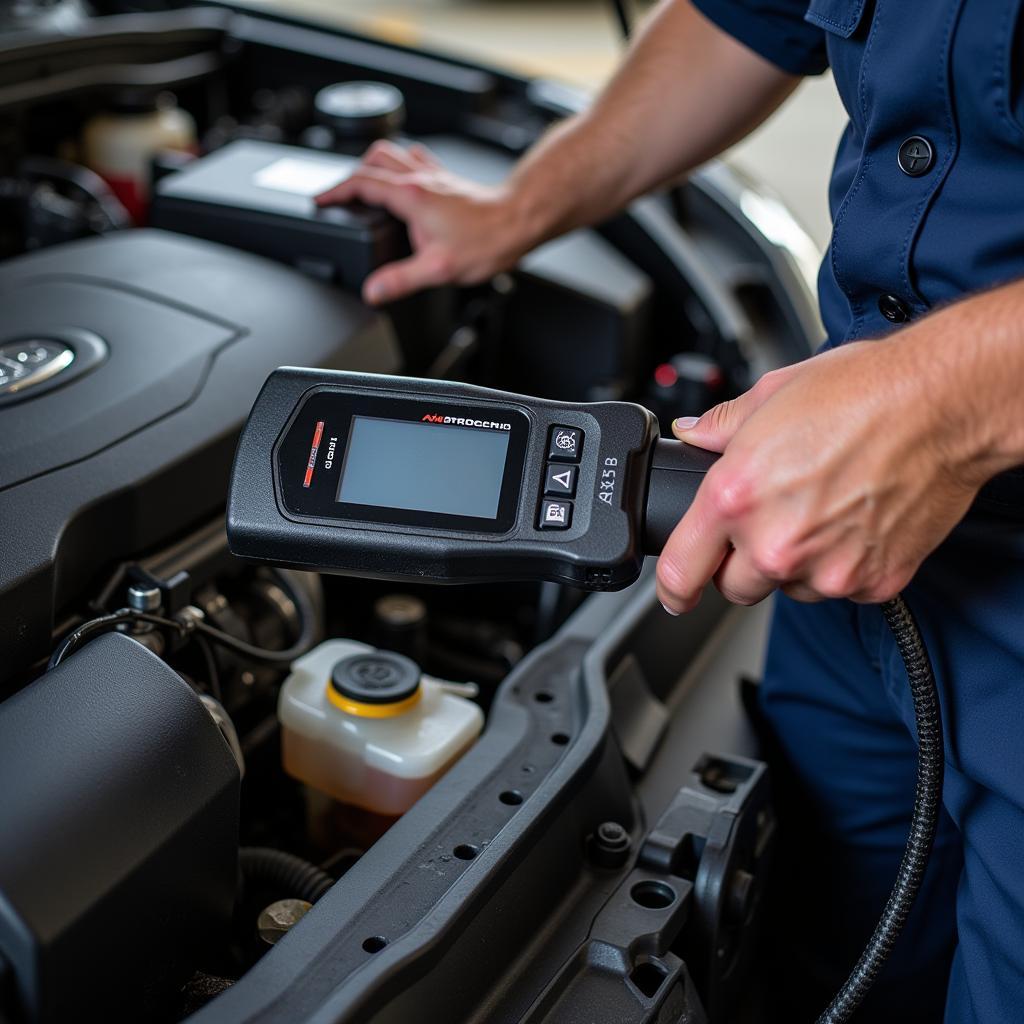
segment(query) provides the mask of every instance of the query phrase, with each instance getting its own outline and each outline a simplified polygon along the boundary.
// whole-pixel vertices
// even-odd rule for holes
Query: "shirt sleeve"
[[[747,47],[788,73],[798,75],[821,74],[828,66],[824,31],[804,20],[809,0],[691,0],[693,6],[717,26]]]

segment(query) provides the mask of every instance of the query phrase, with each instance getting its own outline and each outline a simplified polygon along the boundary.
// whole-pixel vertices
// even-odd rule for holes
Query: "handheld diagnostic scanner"
[[[621,402],[580,404],[560,403],[451,382],[324,370],[281,368],[270,375],[255,403],[237,448],[229,497],[227,527],[230,548],[236,555],[295,568],[390,580],[461,583],[511,580],[546,580],[591,590],[619,590],[638,578],[645,554],[659,553],[717,455],[660,436],[656,416],[639,405]]]

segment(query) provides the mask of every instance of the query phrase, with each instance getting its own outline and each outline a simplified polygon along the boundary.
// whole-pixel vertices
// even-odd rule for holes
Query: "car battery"
[[[314,197],[341,182],[356,168],[358,161],[349,156],[254,140],[239,140],[187,165],[157,183],[150,219],[153,226],[233,246],[270,257],[356,290],[375,267],[408,253],[408,240],[403,226],[383,210],[355,204],[318,208]]]

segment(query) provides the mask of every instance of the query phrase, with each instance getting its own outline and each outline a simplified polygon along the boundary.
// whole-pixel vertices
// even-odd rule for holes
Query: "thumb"
[[[375,271],[365,280],[362,289],[363,298],[368,304],[376,306],[399,299],[426,288],[446,283],[452,276],[441,255],[426,250],[422,250],[406,258],[386,264]]]
[[[788,378],[788,372],[776,372],[765,375],[750,389],[736,398],[714,406],[698,417],[684,417],[674,420],[672,427],[674,435],[687,443],[715,452],[722,452],[745,422],[763,405]]]
[[[684,417],[674,420],[672,427],[673,433],[678,439],[713,452],[723,452],[732,438],[742,425],[756,409],[757,405],[748,399],[749,392],[735,399],[727,401],[713,407],[699,417]]]

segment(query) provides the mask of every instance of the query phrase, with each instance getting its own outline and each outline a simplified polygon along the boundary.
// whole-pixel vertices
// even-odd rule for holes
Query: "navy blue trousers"
[[[922,568],[904,594],[923,633],[937,676],[946,748],[944,814],[924,886],[905,931],[859,1020],[961,1024],[1024,1021],[1024,522],[1021,517],[974,511]],[[768,924],[787,945],[789,982],[819,1000],[844,979],[868,937],[887,898],[904,847],[913,800],[916,752],[913,712],[905,670],[879,609],[843,601],[802,604],[778,597],[760,699],[762,713],[783,754],[779,778],[781,813],[787,836],[779,856],[783,894]]]

